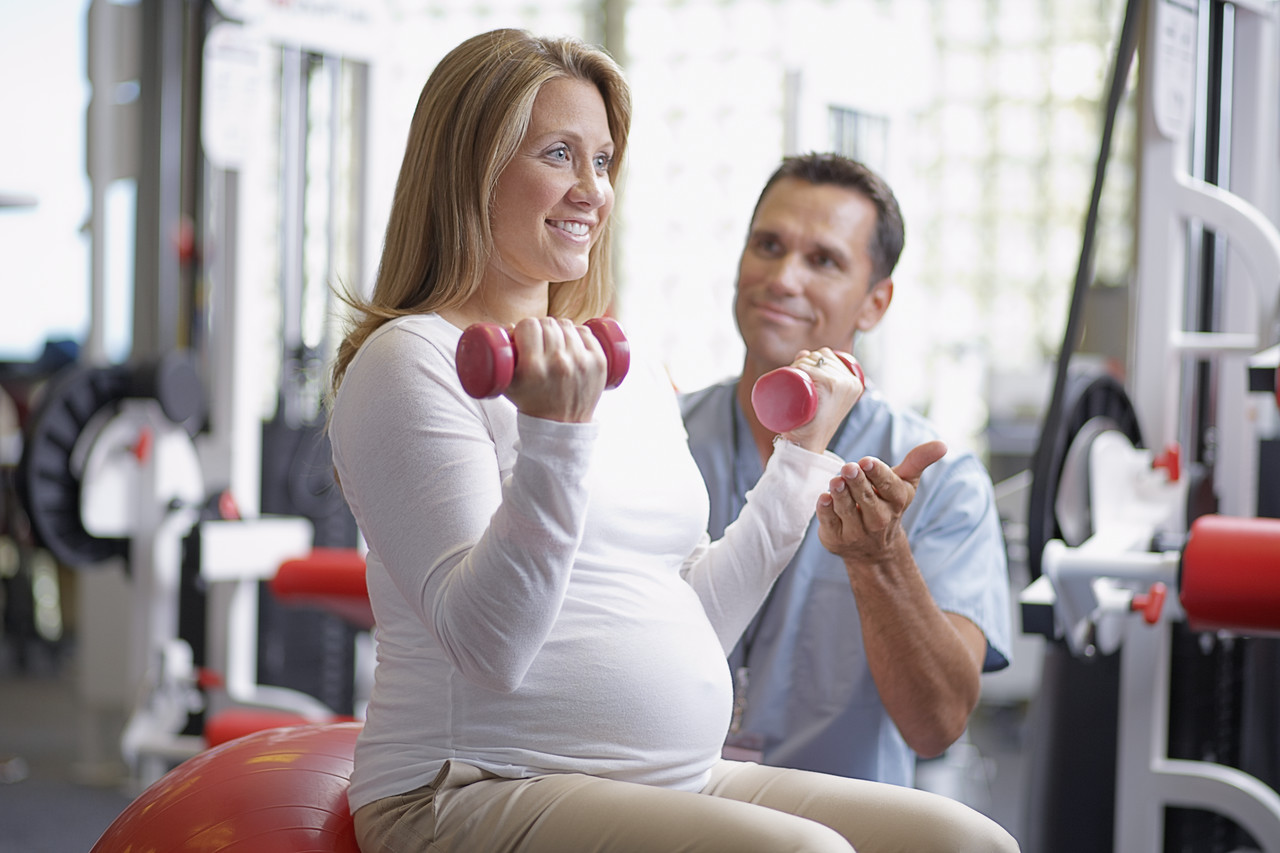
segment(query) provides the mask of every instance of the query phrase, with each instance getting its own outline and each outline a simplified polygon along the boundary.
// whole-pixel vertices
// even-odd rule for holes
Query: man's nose
[[[767,284],[771,292],[781,295],[792,295],[800,293],[803,289],[804,271],[802,261],[798,256],[788,253],[771,260],[767,275]]]

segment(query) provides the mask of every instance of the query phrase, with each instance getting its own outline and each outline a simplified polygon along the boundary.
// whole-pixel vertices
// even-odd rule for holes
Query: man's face
[[[817,185],[788,177],[773,184],[760,202],[740,261],[735,309],[736,322],[747,349],[747,358],[761,371],[791,363],[799,350],[825,346],[849,352],[855,333],[871,330],[886,310],[893,287],[888,279],[873,283],[869,246],[875,227],[876,212],[872,203],[857,191],[832,185]]]

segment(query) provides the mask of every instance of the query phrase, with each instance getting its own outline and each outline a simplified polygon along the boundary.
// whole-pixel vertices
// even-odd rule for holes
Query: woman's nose
[[[570,192],[570,199],[575,202],[593,208],[601,206],[606,200],[610,184],[608,174],[600,175],[592,167],[579,171],[576,180]]]

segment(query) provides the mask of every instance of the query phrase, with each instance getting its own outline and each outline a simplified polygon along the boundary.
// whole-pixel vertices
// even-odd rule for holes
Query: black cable
[[[1114,128],[1136,50],[1142,0],[1127,0],[1119,41],[1110,74],[1103,129],[1090,202],[1084,228],[1081,250],[1063,341],[1058,357],[1052,394],[1032,461],[1033,482],[1047,484],[1056,480],[1061,472],[1055,470],[1056,449],[1063,441],[1063,411],[1067,390],[1069,363],[1078,345],[1086,295],[1092,279],[1094,247],[1105,175],[1110,153]],[[1052,531],[1039,529],[1044,525],[1052,527],[1048,520],[1053,507],[1038,513],[1033,505],[1028,512],[1028,566],[1031,579],[1039,578],[1042,546],[1052,537]],[[1034,547],[1038,540],[1041,548]]]

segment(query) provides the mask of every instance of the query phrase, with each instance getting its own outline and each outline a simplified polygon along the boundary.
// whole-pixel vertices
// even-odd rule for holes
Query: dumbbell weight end
[[[458,375],[465,391],[472,397],[482,399],[499,396],[508,388],[514,376],[516,361],[516,350],[507,329],[493,323],[476,323],[464,330],[457,347],[456,358]]]
[[[608,317],[597,317],[589,320],[584,324],[595,336],[601,344],[607,359],[606,389],[613,389],[619,386],[629,371],[630,359],[630,347],[629,342],[616,320]]]

